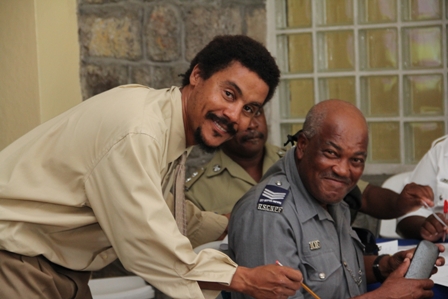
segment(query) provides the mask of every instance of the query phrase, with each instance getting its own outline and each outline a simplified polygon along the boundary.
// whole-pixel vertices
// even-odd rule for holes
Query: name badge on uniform
[[[289,192],[289,189],[282,188],[278,185],[267,185],[261,194],[257,204],[257,209],[260,210],[278,213],[280,213],[283,211],[283,207],[282,207],[284,200]]]
[[[320,241],[318,240],[313,240],[315,241],[310,241],[309,243],[309,247],[311,251],[320,249],[321,248],[320,243]]]

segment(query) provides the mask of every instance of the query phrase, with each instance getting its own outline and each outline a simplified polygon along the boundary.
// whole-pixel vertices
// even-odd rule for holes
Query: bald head
[[[363,127],[367,130],[367,124],[365,119],[363,115],[359,109],[351,103],[337,99],[329,99],[331,100],[326,100],[317,104],[311,108],[306,117],[305,122],[303,128],[303,133],[309,138],[310,138],[317,134],[322,127],[325,120],[333,124],[334,121],[349,121],[358,124]]]
[[[305,187],[312,196],[323,206],[340,202],[348,192],[354,188],[363,171],[367,154],[368,136],[368,129],[366,121],[360,110],[350,103],[339,100],[327,100],[314,106],[307,115],[303,130],[297,137],[296,155],[300,177]]]

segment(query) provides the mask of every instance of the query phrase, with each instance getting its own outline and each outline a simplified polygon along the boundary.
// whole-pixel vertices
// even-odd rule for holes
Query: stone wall
[[[138,83],[157,88],[162,88],[180,84],[179,74],[184,73],[194,55],[217,34],[246,34],[265,44],[266,23],[265,0],[259,0],[151,0],[132,0],[128,1],[112,0],[79,0],[79,34],[81,50],[81,70],[82,92],[84,99],[121,84]]]
[[[192,58],[217,34],[242,34],[247,35],[265,44],[266,36],[266,15],[265,0],[99,0],[79,0],[79,36],[81,51],[81,87],[84,100],[94,95],[122,84],[136,83],[158,88],[164,88],[180,84],[182,78],[178,76],[186,71]],[[196,148],[191,154],[187,163],[187,176],[210,159],[210,155],[206,155]]]

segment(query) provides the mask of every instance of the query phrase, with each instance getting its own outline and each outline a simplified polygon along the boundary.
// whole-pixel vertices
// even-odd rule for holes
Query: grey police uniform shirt
[[[344,201],[328,206],[328,212],[308,193],[302,183],[295,164],[293,148],[267,172],[260,183],[243,196],[234,207],[229,225],[229,254],[240,266],[253,267],[268,264],[274,264],[277,260],[286,266],[298,269],[302,272],[305,284],[310,287],[320,298],[349,298],[366,293],[366,281],[363,257],[363,246],[356,234],[350,227],[350,214],[348,206]],[[292,298],[313,298],[304,289],[300,289]],[[232,293],[232,299],[247,298],[252,297],[239,293]]]

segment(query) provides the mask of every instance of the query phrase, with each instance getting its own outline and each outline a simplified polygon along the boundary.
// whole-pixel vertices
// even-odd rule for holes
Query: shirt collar
[[[168,98],[169,96],[169,103],[171,107],[172,114],[166,118],[167,125],[171,128],[169,132],[167,151],[167,161],[172,162],[178,158],[186,149],[189,155],[191,151],[192,147],[186,148],[186,139],[184,123],[182,107],[181,92],[178,87],[172,87],[166,90]]]

